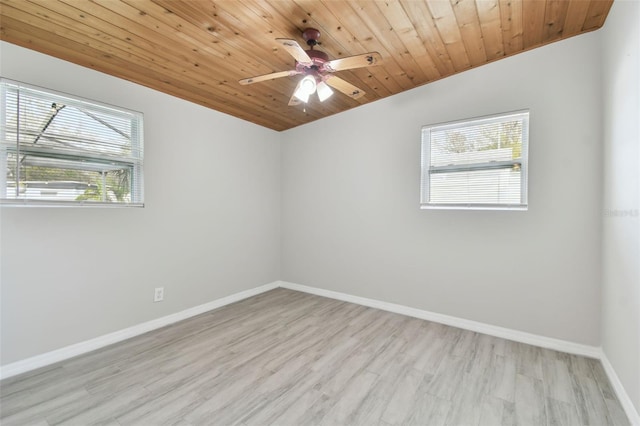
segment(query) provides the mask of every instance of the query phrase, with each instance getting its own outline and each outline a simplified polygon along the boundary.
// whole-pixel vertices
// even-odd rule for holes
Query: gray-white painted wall
[[[285,132],[282,151],[283,205],[283,280],[389,302],[532,333],[592,345],[599,345],[600,314],[601,198],[602,191],[600,62],[598,33],[589,33],[511,57],[380,101]],[[419,209],[420,159],[420,130],[423,125],[523,109],[530,109],[529,211],[452,211]]]
[[[640,3],[633,1],[615,1],[602,31],[603,73],[604,152],[603,278],[602,283],[602,347],[638,412],[640,412]]]
[[[145,121],[145,208],[0,208],[1,292],[1,361],[3,365],[139,324],[279,279],[280,275],[280,137],[278,133],[155,91],[85,68],[2,42],[0,74],[4,77],[143,112]],[[165,302],[153,303],[153,288],[165,286]]]

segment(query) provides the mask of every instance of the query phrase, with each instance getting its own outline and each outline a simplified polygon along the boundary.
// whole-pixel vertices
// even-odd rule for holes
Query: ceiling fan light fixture
[[[295,92],[294,91],[294,96],[303,102],[307,102],[310,95],[316,91],[316,86],[317,86],[315,78],[310,75],[306,75],[300,82]]]
[[[324,81],[321,81],[321,82],[317,84],[317,91],[318,97],[321,102],[323,102],[330,97],[331,97],[334,92],[333,91]]]
[[[294,93],[295,98],[296,98],[302,102],[305,103],[307,103],[310,95],[307,93],[299,90],[295,90],[297,91]]]

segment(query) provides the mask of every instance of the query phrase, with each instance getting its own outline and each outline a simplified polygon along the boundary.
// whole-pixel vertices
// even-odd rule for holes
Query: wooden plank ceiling
[[[386,0],[382,1],[290,0],[0,0],[0,39],[149,87],[278,131],[287,129],[364,104],[533,48],[602,27],[613,0]],[[295,39],[306,49],[300,33],[309,26],[321,31],[320,44],[315,49],[325,51],[331,59],[378,51],[383,58],[379,66],[336,72],[337,76],[365,91],[366,95],[356,100],[338,92],[322,104],[314,95],[306,105],[287,106],[300,76],[286,77],[244,86],[237,83],[239,79],[295,68],[294,60],[274,39],[279,38]]]

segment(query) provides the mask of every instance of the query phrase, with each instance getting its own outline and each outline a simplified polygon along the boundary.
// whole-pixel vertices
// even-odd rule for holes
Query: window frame
[[[421,130],[421,170],[420,193],[420,209],[471,210],[507,210],[524,211],[528,210],[528,159],[530,111],[526,109],[446,122],[442,122],[423,126]],[[511,117],[522,117],[521,157],[517,159],[499,161],[479,162],[455,165],[437,166],[430,166],[432,146],[431,133],[434,129],[439,131],[457,129],[492,123],[508,122]],[[431,175],[440,173],[451,172],[479,171],[512,168],[516,166],[520,167],[520,203],[476,203],[472,202],[462,203],[436,203],[430,201],[431,193]]]
[[[141,112],[82,97],[5,78],[0,79],[0,206],[55,207],[108,207],[113,208],[144,207],[144,116]],[[50,96],[52,101],[66,100],[65,105],[72,105],[78,108],[85,108],[91,112],[109,113],[113,117],[119,116],[132,120],[130,155],[115,155],[102,153],[97,150],[93,152],[84,152],[79,148],[68,150],[42,146],[34,146],[25,150],[23,143],[19,143],[20,135],[19,117],[16,132],[16,140],[9,141],[6,136],[7,126],[7,91],[22,89],[36,92],[43,95],[41,99]],[[10,184],[7,180],[7,161],[10,154],[17,155],[30,154],[42,159],[48,159],[62,163],[67,161],[70,169],[89,171],[102,171],[128,169],[130,177],[131,201],[104,202],[108,191],[102,191],[103,201],[85,200],[51,200],[32,198],[8,198],[7,194]],[[20,180],[17,172],[18,180],[12,187],[22,186],[24,181]],[[51,181],[52,185],[69,183],[64,181]],[[22,109],[18,103],[17,110]]]

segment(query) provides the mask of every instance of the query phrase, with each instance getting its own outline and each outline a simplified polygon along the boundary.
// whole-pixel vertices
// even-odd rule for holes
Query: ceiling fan
[[[310,50],[304,50],[296,41],[291,39],[277,38],[276,40],[296,61],[294,70],[277,72],[239,80],[240,85],[245,85],[283,77],[303,75],[298,83],[288,104],[290,106],[308,102],[310,95],[316,92],[320,101],[323,102],[333,94],[331,87],[354,99],[364,96],[365,92],[348,82],[334,75],[333,72],[377,65],[381,59],[379,52],[372,52],[333,60],[329,60],[328,54],[314,49],[320,36],[320,30],[309,28],[303,31],[302,35]]]

